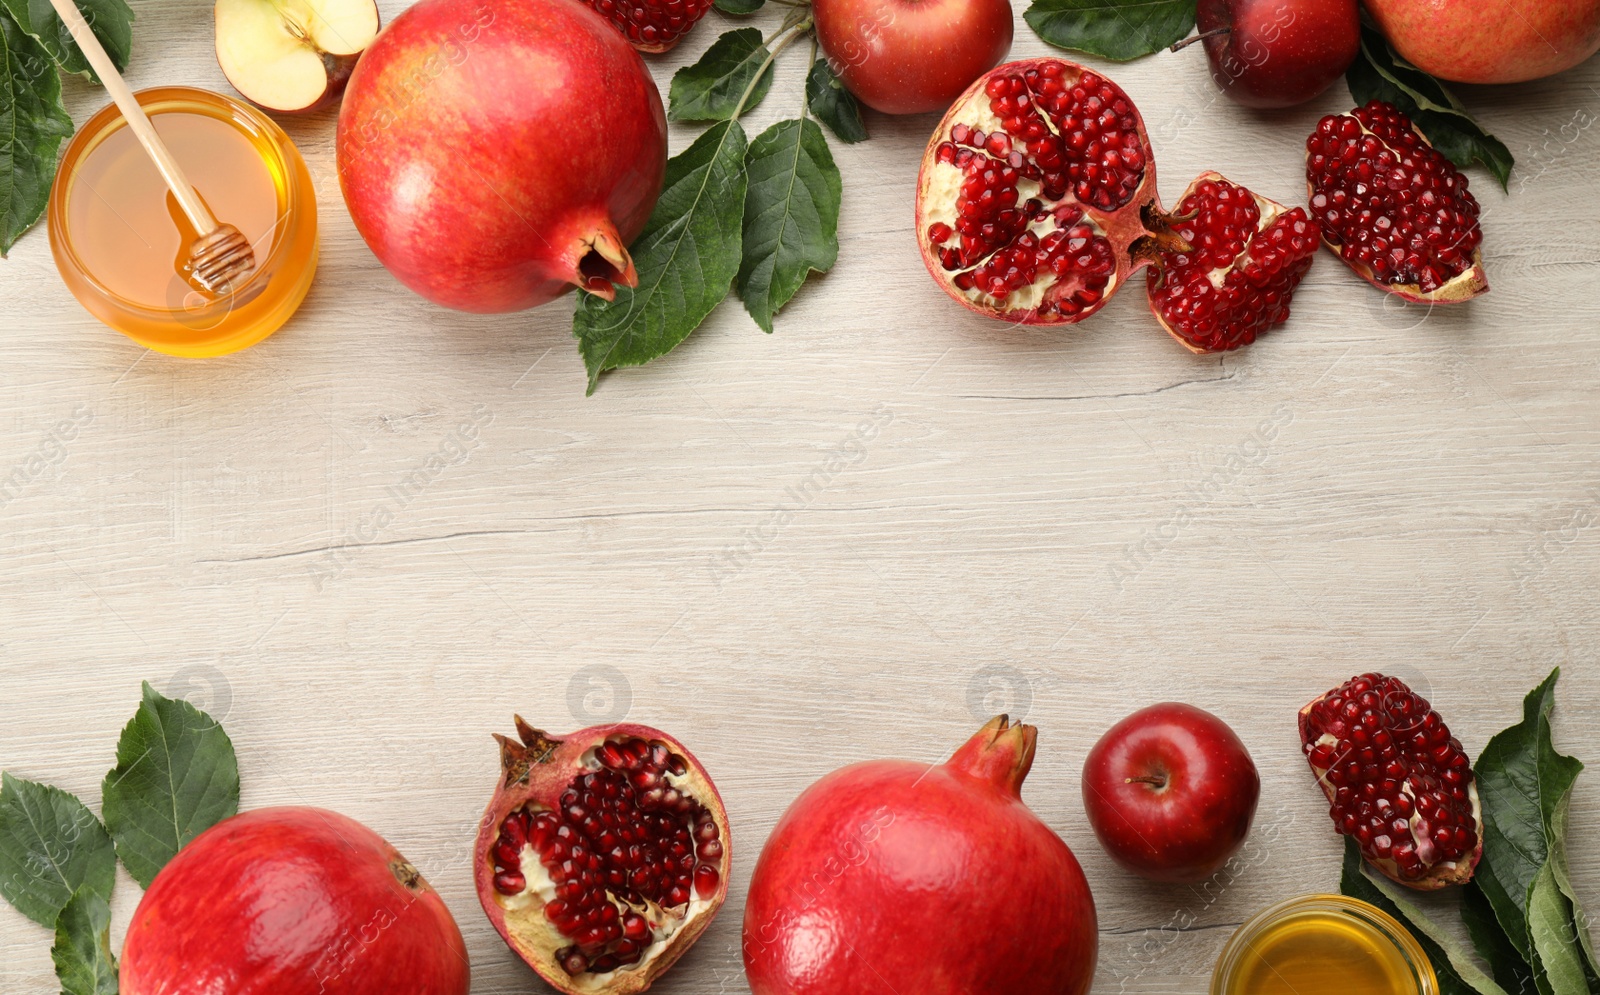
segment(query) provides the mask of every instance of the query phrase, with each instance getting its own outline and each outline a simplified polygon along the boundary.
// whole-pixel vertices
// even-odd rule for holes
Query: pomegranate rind
[[[1218,348],[1211,348],[1194,341],[1172,325],[1161,309],[1157,294],[1165,277],[1165,267],[1159,264],[1147,271],[1147,301],[1156,320],[1179,344],[1194,354],[1211,354],[1233,350],[1249,343],[1277,325],[1274,324],[1262,329],[1251,338]],[[1295,209],[1262,196],[1214,171],[1207,170],[1194,179],[1177,201],[1180,207],[1207,181],[1225,183],[1244,191],[1254,200],[1260,212],[1255,235],[1267,231],[1277,219]],[[1247,257],[1254,244],[1254,235],[1239,258]],[[1303,277],[1303,273],[1288,287],[1291,294]],[[1174,218],[1174,223],[1181,223],[1178,218]],[[1162,253],[1163,262],[1168,253]]]
[[[1142,239],[1147,235],[1160,236],[1162,214],[1157,194],[1156,165],[1144,121],[1132,99],[1128,101],[1140,137],[1144,163],[1142,179],[1134,196],[1122,207],[1110,212],[1088,205],[1082,205],[1087,216],[1118,251],[1116,270],[1097,303],[1072,316],[1040,312],[1037,305],[1026,307],[1007,306],[982,293],[975,299],[954,285],[951,274],[944,269],[926,235],[932,220],[931,205],[937,198],[939,163],[936,153],[955,125],[993,118],[985,91],[988,81],[997,76],[1024,73],[1048,63],[1059,63],[1075,74],[1090,73],[1120,89],[1109,77],[1069,60],[1051,57],[1003,63],[978,78],[950,106],[927,142],[919,173],[915,206],[914,233],[923,262],[933,280],[946,294],[972,312],[1012,324],[1050,326],[1076,323],[1098,312],[1139,269],[1153,262],[1154,254],[1143,250]],[[1076,203],[1070,194],[1059,203]],[[1158,230],[1147,230],[1147,222]]]
[[[1390,880],[1414,890],[1433,891],[1470,881],[1482,856],[1484,828],[1481,802],[1474,779],[1467,788],[1472,807],[1477,841],[1472,851],[1459,861],[1443,861],[1435,865],[1420,879],[1405,879],[1392,859],[1375,859],[1363,851],[1363,858]],[[1325,735],[1312,721],[1313,709],[1327,698],[1327,693],[1312,699],[1298,711],[1298,723],[1302,744],[1307,751]],[[1330,805],[1335,802],[1337,787],[1328,779],[1328,768],[1318,768],[1308,757],[1308,763]]]
[[[482,817],[474,849],[474,880],[485,914],[507,945],[547,983],[565,995],[628,995],[645,991],[689,950],[710,925],[726,900],[731,874],[731,832],[722,798],[696,757],[679,741],[654,727],[625,723],[592,727],[558,738],[531,727],[516,715],[519,739],[495,735],[501,753],[501,773],[495,793]],[[507,816],[554,785],[553,798],[574,778],[590,769],[584,762],[585,754],[606,741],[636,739],[662,743],[688,761],[681,787],[711,813],[722,840],[718,888],[710,898],[695,900],[701,908],[692,910],[668,938],[658,941],[641,963],[604,974],[570,975],[557,961],[554,953],[573,942],[553,928],[543,914],[544,902],[537,898],[524,908],[510,909],[495,888],[492,852]]]
[[[1488,292],[1489,286],[1482,260],[1482,246],[1475,247],[1470,256],[1471,265],[1429,293],[1416,284],[1386,282],[1378,278],[1370,265],[1348,258],[1344,253],[1344,244],[1337,239],[1327,225],[1321,225],[1322,243],[1357,275],[1376,288],[1400,298],[1408,303],[1431,304],[1451,304],[1465,302]],[[1316,178],[1310,172],[1311,152],[1306,152],[1308,204],[1318,192]],[[1412,123],[1412,131],[1431,149],[1432,144],[1418,126]],[[1341,116],[1349,116],[1358,121],[1364,134],[1375,134],[1356,118],[1353,111]]]

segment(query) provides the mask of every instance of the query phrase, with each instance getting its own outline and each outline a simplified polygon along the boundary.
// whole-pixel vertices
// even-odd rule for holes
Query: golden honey
[[[1340,895],[1316,895],[1295,899],[1269,908],[1241,926],[1228,943],[1218,961],[1211,988],[1212,995],[1437,995],[1437,981],[1428,958],[1403,926],[1381,910],[1369,904]]]
[[[277,125],[256,110],[221,95],[193,88],[169,87],[142,91],[137,95],[156,130],[214,215],[240,229],[251,241],[259,268],[244,286],[225,296],[210,295],[191,282],[186,263],[195,232],[113,104],[87,121],[67,148],[50,195],[49,238],[57,265],[70,291],[96,317],[142,344],[169,354],[197,357],[222,355],[257,343],[283,325],[304,299],[316,270],[318,254],[316,204],[310,176],[297,149]]]

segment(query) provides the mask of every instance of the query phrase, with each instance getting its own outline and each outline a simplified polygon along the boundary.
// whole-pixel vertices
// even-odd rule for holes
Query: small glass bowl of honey
[[[1438,981],[1427,956],[1404,926],[1377,906],[1341,895],[1319,894],[1292,899],[1266,909],[1243,924],[1228,941],[1213,972],[1210,995],[1439,995]]]
[[[319,258],[315,190],[304,160],[288,136],[261,112],[222,95],[188,87],[159,87],[136,94],[161,138],[216,217],[237,227],[252,243],[258,268],[247,283],[223,295],[207,294],[187,272],[188,249],[196,234],[114,104],[98,112],[76,134],[64,154],[49,198],[48,225],[53,257],[70,291],[95,317],[150,349],[185,357],[221,356],[255,344],[279,329],[297,309],[309,290]]]

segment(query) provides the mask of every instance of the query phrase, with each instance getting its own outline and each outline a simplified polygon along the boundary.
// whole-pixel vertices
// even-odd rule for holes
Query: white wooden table
[[[1195,359],[1156,328],[1137,287],[1077,329],[1022,331],[968,316],[926,278],[911,233],[913,179],[934,117],[869,118],[870,142],[833,148],[846,182],[838,267],[800,292],[768,337],[731,300],[674,355],[612,376],[587,400],[566,300],[519,316],[451,314],[408,293],[379,266],[349,224],[333,171],[334,112],[284,122],[316,173],[324,238],[320,278],[295,321],[256,349],[215,361],[184,361],[145,351],[90,318],[65,291],[40,228],[0,266],[0,477],[42,455],[0,513],[0,768],[76,791],[93,806],[143,679],[214,711],[239,747],[246,807],[305,803],[340,809],[394,840],[444,893],[468,936],[478,993],[544,991],[487,926],[471,888],[470,839],[497,770],[491,731],[510,731],[513,711],[561,732],[614,714],[671,729],[706,761],[732,807],[736,878],[729,906],[693,954],[658,987],[664,993],[740,992],[741,899],[760,844],[791,797],[834,765],[884,755],[936,759],[1002,708],[1042,727],[1028,802],[1073,845],[1096,890],[1103,937],[1097,992],[1200,992],[1231,925],[1280,897],[1336,886],[1340,849],[1297,747],[1294,710],[1314,693],[1369,667],[1400,674],[1433,696],[1471,751],[1517,716],[1521,694],[1562,664],[1557,733],[1567,751],[1600,761],[1600,632],[1594,591],[1600,579],[1600,206],[1600,60],[1556,80],[1464,94],[1519,159],[1509,198],[1476,171],[1492,294],[1456,310],[1400,308],[1324,253],[1299,292],[1290,323],[1245,352]],[[1078,803],[1080,762],[1099,731],[1136,706],[1174,697],[1212,709],[1237,727],[1261,766],[1265,792],[1245,871],[1211,890],[1148,886],[1121,873],[1097,848]],[[1150,122],[1167,199],[1209,167],[1276,199],[1303,203],[1302,142],[1320,115],[1350,106],[1342,84],[1309,107],[1257,116],[1215,97],[1198,50],[1111,69]],[[214,61],[205,0],[140,2],[131,82],[228,88]],[[54,993],[46,932],[0,906],[0,991]],[[1572,852],[1579,889],[1600,912],[1600,775],[1577,786]],[[798,110],[804,57],[797,50],[748,124],[752,133]],[[728,25],[714,13],[677,54],[651,62],[661,87]],[[400,503],[389,489],[439,453],[447,458],[418,494]],[[79,124],[106,98],[74,79],[68,101]],[[125,875],[113,910],[117,944],[138,896]],[[1017,57],[1046,52],[1018,18]],[[458,447],[457,425],[477,420],[477,441]],[[698,131],[673,127],[674,152]]]

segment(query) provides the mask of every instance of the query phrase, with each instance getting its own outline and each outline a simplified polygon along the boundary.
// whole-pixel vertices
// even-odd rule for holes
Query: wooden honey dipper
[[[198,235],[188,249],[188,263],[196,283],[213,294],[225,294],[242,287],[256,268],[256,259],[248,238],[233,225],[220,222],[200,198],[167,147],[163,143],[143,109],[72,0],[50,0],[135,135]]]

